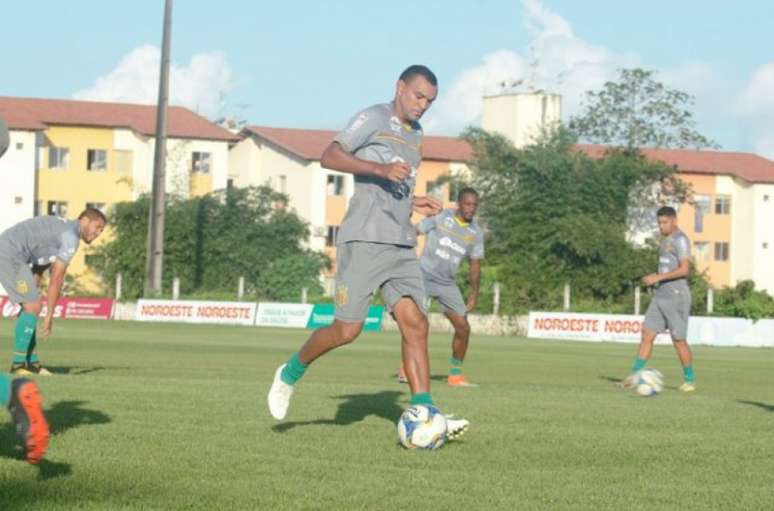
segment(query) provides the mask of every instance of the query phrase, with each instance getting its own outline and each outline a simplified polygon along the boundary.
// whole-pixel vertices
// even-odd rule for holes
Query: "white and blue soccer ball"
[[[644,397],[648,397],[655,396],[663,390],[663,377],[662,373],[655,369],[643,369],[636,374],[634,389],[637,394]]]
[[[408,449],[438,449],[445,443],[447,428],[446,418],[437,408],[431,405],[414,405],[404,411],[399,420],[397,426],[398,434],[401,444]]]

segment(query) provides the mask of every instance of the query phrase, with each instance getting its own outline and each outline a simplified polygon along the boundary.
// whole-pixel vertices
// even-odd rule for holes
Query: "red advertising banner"
[[[79,319],[110,319],[114,300],[109,298],[73,298],[67,297],[58,299],[54,312],[54,318]],[[5,297],[0,297],[0,317],[6,318],[15,317],[20,312],[20,306],[12,303]],[[41,316],[47,315],[47,306],[44,304]]]

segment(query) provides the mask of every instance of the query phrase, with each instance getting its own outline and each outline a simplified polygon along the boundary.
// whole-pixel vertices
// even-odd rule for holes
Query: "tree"
[[[639,154],[613,149],[597,159],[589,158],[575,146],[575,138],[569,131],[561,129],[543,135],[534,145],[518,150],[502,136],[470,128],[463,136],[474,148],[472,184],[481,192],[480,214],[488,232],[487,265],[499,265],[498,278],[504,285],[503,308],[512,312],[535,308],[557,308],[560,304],[563,284],[572,282],[575,298],[612,303],[630,295],[640,277],[652,271],[658,257],[654,246],[636,247],[627,241],[629,209],[641,200],[641,195],[658,184],[677,201],[681,201],[683,191],[674,175],[675,170],[661,163],[648,160]]]
[[[251,187],[221,191],[190,199],[168,198],[165,230],[164,289],[170,289],[172,278],[179,277],[181,281],[181,293],[222,292],[235,292],[239,277],[245,277],[247,293],[259,299],[298,300],[303,287],[308,288],[311,295],[322,293],[318,277],[321,270],[328,262],[325,256],[305,249],[302,244],[309,236],[308,226],[295,214],[274,206],[280,202],[287,202],[287,197],[266,187]],[[98,248],[89,263],[109,283],[114,282],[116,274],[122,273],[124,296],[131,299],[140,297],[143,290],[149,199],[144,196],[135,201],[116,204],[110,220],[114,238]]]
[[[631,149],[651,147],[666,148],[718,148],[717,144],[694,130],[693,114],[686,108],[693,104],[693,98],[687,93],[667,87],[654,79],[654,72],[636,68],[632,69],[621,69],[618,82],[606,82],[601,90],[587,92],[583,112],[569,120],[569,129],[585,142],[619,146]]]

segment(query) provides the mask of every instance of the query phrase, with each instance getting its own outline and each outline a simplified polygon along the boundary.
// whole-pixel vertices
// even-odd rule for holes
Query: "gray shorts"
[[[440,283],[429,279],[427,275],[423,273],[424,279],[424,283],[427,300],[426,308],[429,308],[429,301],[434,298],[437,299],[443,313],[463,316],[467,316],[467,307],[459,288],[455,283]]]
[[[655,295],[648,308],[645,315],[644,326],[650,330],[661,334],[668,330],[673,340],[687,340],[688,323],[691,306],[691,295],[688,289],[670,289],[662,295]]]
[[[374,291],[379,289],[386,304],[391,308],[403,297],[411,297],[422,312],[426,315],[424,287],[419,262],[414,248],[386,244],[354,241],[341,244],[337,248],[336,303],[335,318],[346,322],[360,322],[365,321]]]
[[[6,256],[0,251],[0,283],[5,290],[11,302],[15,304],[31,303],[39,301],[39,296],[31,268],[27,263],[17,261]]]

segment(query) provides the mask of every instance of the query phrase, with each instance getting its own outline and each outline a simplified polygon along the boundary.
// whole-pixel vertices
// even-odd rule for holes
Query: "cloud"
[[[186,66],[170,64],[170,81],[169,100],[170,104],[186,107],[203,115],[211,117],[217,116],[221,112],[224,96],[233,86],[232,72],[224,54],[220,52],[194,54]],[[145,45],[134,49],[122,58],[113,70],[103,76],[97,78],[94,86],[79,91],[72,95],[73,99],[148,104],[155,104],[158,96],[158,86],[160,67],[160,49],[152,45]]]
[[[755,71],[749,81],[738,94],[736,103],[739,110],[739,115],[744,122],[748,123],[754,151],[770,159],[774,159],[774,94],[774,60],[761,66]]]
[[[586,91],[599,88],[607,81],[616,78],[618,68],[640,65],[638,57],[632,54],[614,51],[584,40],[575,35],[569,23],[537,0],[524,0],[525,24],[530,37],[529,49],[521,52],[508,49],[501,49],[484,56],[480,64],[465,71],[455,78],[447,92],[443,92],[424,123],[428,132],[456,134],[467,125],[479,123],[482,109],[481,97],[498,91],[499,84],[503,82],[509,83],[522,80],[536,88],[543,88],[560,93],[562,97],[564,118],[578,112]]]

